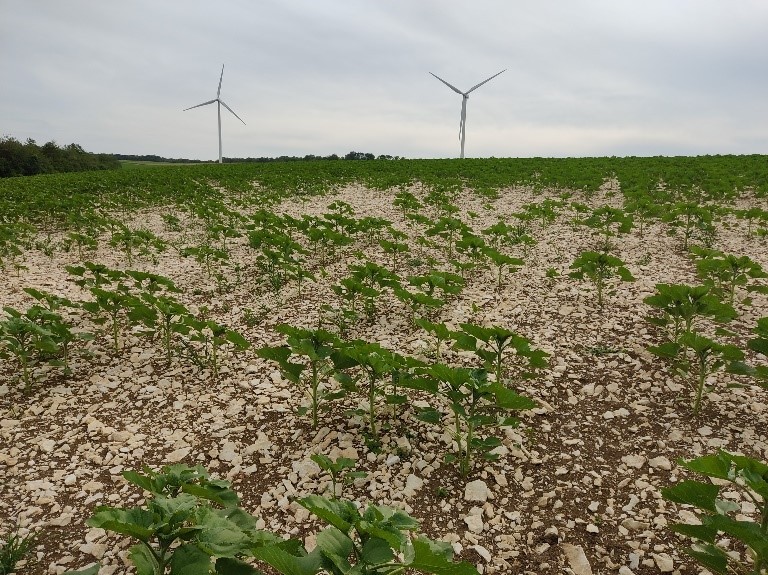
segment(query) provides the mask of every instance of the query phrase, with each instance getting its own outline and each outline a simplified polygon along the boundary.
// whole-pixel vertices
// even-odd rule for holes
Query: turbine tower
[[[223,64],[217,92],[217,97],[214,99],[183,110],[184,111],[214,103],[217,103],[218,117],[218,131],[219,153],[219,163],[223,163],[222,150],[221,125],[221,107],[222,105],[228,110],[245,125],[245,122],[224,102],[220,98],[221,87],[223,76],[224,66]]]
[[[464,159],[466,116],[466,107],[468,98],[470,93],[502,73],[507,70],[502,70],[496,74],[477,84],[465,92],[463,92],[443,79],[430,72],[430,74],[450,88],[454,91],[462,96],[462,101],[461,116],[459,130],[459,136],[461,148],[460,158]]]

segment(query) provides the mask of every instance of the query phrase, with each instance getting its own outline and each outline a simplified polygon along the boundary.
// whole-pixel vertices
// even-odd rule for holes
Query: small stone
[[[663,573],[668,573],[674,571],[674,561],[668,554],[662,553],[660,554],[653,554],[653,559],[657,566],[659,570]]]
[[[635,575],[633,571],[628,567],[624,565],[622,565],[619,569],[618,571],[619,575]]]
[[[69,525],[73,519],[73,514],[69,513],[62,513],[60,516],[52,519],[47,522],[51,525],[61,527]]]
[[[639,501],[639,499],[636,495],[632,494],[631,496],[630,494],[630,500],[628,504],[622,507],[622,510],[628,513],[628,512],[632,511]]]
[[[423,479],[413,474],[409,474],[406,480],[406,484],[404,489],[404,493],[408,496],[414,495],[416,491],[422,488],[424,483]]]
[[[54,440],[45,438],[40,440],[39,446],[42,451],[46,453],[51,453],[54,451],[56,443]]]
[[[102,543],[87,542],[79,546],[79,550],[84,553],[89,554],[99,559],[103,557],[108,547],[106,543]]]
[[[233,442],[227,440],[222,446],[219,452],[218,457],[219,461],[229,462],[234,464],[237,461],[242,461],[237,449],[237,445]]]
[[[464,499],[467,501],[471,501],[486,502],[491,496],[490,490],[485,482],[479,479],[468,483],[465,487]]]
[[[482,533],[484,529],[484,523],[481,515],[469,515],[464,518],[465,523],[470,532],[476,534]]]
[[[311,460],[303,460],[301,461],[294,461],[292,464],[292,471],[302,480],[319,474],[321,470],[318,464]]]
[[[586,556],[582,546],[564,543],[560,545],[565,554],[571,569],[575,575],[592,575],[592,571],[591,566]]]
[[[629,531],[636,531],[641,530],[647,528],[647,524],[635,520],[630,518],[623,520],[621,525]]]
[[[479,545],[473,545],[471,548],[475,550],[486,562],[490,563],[492,559],[492,555],[488,549],[478,544]]]
[[[621,461],[629,467],[640,469],[645,463],[647,459],[641,455],[626,455],[621,458]]]
[[[648,463],[649,467],[654,468],[665,470],[672,470],[672,465],[670,461],[667,457],[663,456],[659,456],[649,460]]]
[[[93,493],[102,490],[104,486],[104,484],[100,482],[96,481],[89,481],[82,486],[82,490],[86,492]]]
[[[176,463],[182,461],[191,452],[192,448],[190,447],[182,447],[184,448],[177,449],[169,453],[165,456],[165,460],[170,463]]]
[[[400,463],[401,459],[398,455],[393,454],[388,457],[384,463],[388,466],[393,466],[399,463]]]

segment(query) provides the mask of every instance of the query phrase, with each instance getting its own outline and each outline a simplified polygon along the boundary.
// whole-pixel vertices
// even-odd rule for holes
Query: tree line
[[[117,169],[121,167],[119,160],[111,154],[96,154],[87,152],[79,145],[74,143],[64,146],[59,146],[56,142],[51,141],[39,146],[33,139],[28,139],[23,143],[12,137],[2,137],[0,141],[0,177],[26,176],[39,174],[82,171]]]
[[[223,163],[256,163],[331,160],[389,160],[404,159],[400,157],[384,154],[377,156],[371,153],[367,153],[352,151],[342,156],[336,154],[332,154],[325,156],[310,154],[303,156],[289,156],[285,155],[274,157],[253,157],[237,158],[223,157]],[[114,154],[114,157],[120,160],[148,162],[169,163],[216,163],[216,160],[202,160],[178,158],[166,158],[156,155]]]

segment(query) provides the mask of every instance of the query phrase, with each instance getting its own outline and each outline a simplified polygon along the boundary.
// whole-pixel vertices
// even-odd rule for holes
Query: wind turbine
[[[459,131],[459,135],[461,146],[461,151],[460,158],[464,158],[465,137],[466,117],[466,107],[468,98],[470,93],[502,73],[507,70],[503,70],[470,88],[467,92],[463,92],[443,79],[430,72],[430,74],[457,93],[462,95],[462,103],[460,124]]]
[[[221,123],[221,107],[222,105],[236,117],[245,125],[245,122],[224,102],[220,98],[221,87],[223,76],[224,66],[223,64],[217,92],[217,97],[214,99],[183,110],[184,111],[214,103],[217,103],[218,115],[218,130],[219,152],[219,163],[223,163],[222,152]]]

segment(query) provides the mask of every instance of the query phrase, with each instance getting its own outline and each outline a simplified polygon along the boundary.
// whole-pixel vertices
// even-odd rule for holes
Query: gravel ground
[[[661,223],[612,239],[637,281],[617,284],[600,311],[592,285],[567,277],[574,257],[598,241],[588,228],[573,226],[574,211],[564,207],[554,224],[531,228],[537,243],[522,254],[526,265],[508,276],[497,294],[493,269],[470,272],[465,290],[442,309],[438,319],[457,329],[460,322],[507,326],[550,354],[550,364],[536,379],[513,382],[519,392],[537,400],[539,408],[521,414],[521,426],[505,430],[497,462],[478,464],[466,480],[441,458],[452,450],[450,436],[439,428],[415,421],[411,404],[395,419],[382,407],[382,448],[377,454],[365,447],[363,421],[344,412],[365,402],[347,398],[322,416],[319,430],[295,412],[304,399],[273,365],[250,351],[225,354],[219,376],[177,357],[167,366],[160,345],[136,334],[122,334],[123,351],[115,355],[105,335],[75,349],[72,377],[64,377],[57,368],[37,371],[35,389],[24,395],[11,360],[0,361],[0,514],[3,528],[38,533],[35,555],[18,572],[56,574],[102,560],[105,574],[131,573],[125,558],[129,542],[84,525],[96,505],[136,505],[144,499],[120,477],[121,471],[179,461],[203,465],[214,474],[231,480],[245,507],[276,532],[304,539],[309,547],[318,526],[292,498],[329,490],[329,480],[310,459],[311,453],[351,457],[369,475],[344,488],[344,495],[359,501],[401,507],[419,519],[424,533],[451,542],[460,558],[475,563],[484,573],[697,573],[701,570],[681,551],[685,543],[666,526],[692,515],[661,499],[660,489],[686,477],[675,461],[724,449],[768,460],[768,394],[753,386],[728,388],[735,376],[717,374],[699,417],[692,417],[690,384],[645,349],[661,342],[662,334],[644,319],[651,309],[642,302],[658,283],[697,283],[693,262]],[[244,334],[257,347],[282,342],[274,326],[283,322],[313,328],[318,322],[322,303],[339,304],[330,288],[361,255],[388,266],[390,257],[362,241],[345,248],[328,264],[315,270],[319,282],[306,284],[300,299],[289,285],[279,300],[257,289],[254,253],[244,237],[228,241],[232,262],[240,262],[242,273],[221,294],[196,262],[169,249],[154,262],[136,260],[131,267],[170,276],[185,291],[177,297],[192,309],[208,306],[212,317]],[[31,286],[74,299],[88,299],[63,268],[80,262],[76,251],[48,256],[32,250],[24,255],[25,271],[0,275],[0,304],[24,309],[33,302],[21,289]],[[386,293],[374,321],[356,323],[348,334],[427,360],[432,353],[429,335],[413,327],[398,300]],[[320,215],[334,199],[350,203],[357,217],[382,216],[409,235],[414,256],[421,230],[391,205],[395,193],[348,187],[330,196],[274,207],[277,213]],[[477,231],[510,216],[524,204],[559,194],[511,188],[491,202],[465,192],[457,200],[462,218]],[[766,244],[748,239],[735,221],[720,222],[715,247],[729,253],[748,255],[768,270]],[[731,341],[743,346],[758,318],[768,315],[768,297],[756,294],[751,306],[739,304]],[[137,215],[134,224],[151,228],[168,241],[184,242],[198,233],[195,222],[179,214],[188,226],[184,233],[165,231],[159,212]],[[570,199],[593,206],[618,205],[620,196],[610,183],[590,198],[577,193]],[[86,259],[127,270],[125,255],[107,245],[106,237],[97,251]],[[455,365],[475,365],[473,355],[446,350],[442,360]],[[72,319],[82,328],[95,329],[81,310]],[[405,263],[397,272],[403,276],[425,270]],[[755,512],[749,501],[740,501],[745,516]],[[445,262],[441,253],[426,248],[427,254]],[[560,277],[546,277],[549,267]]]

